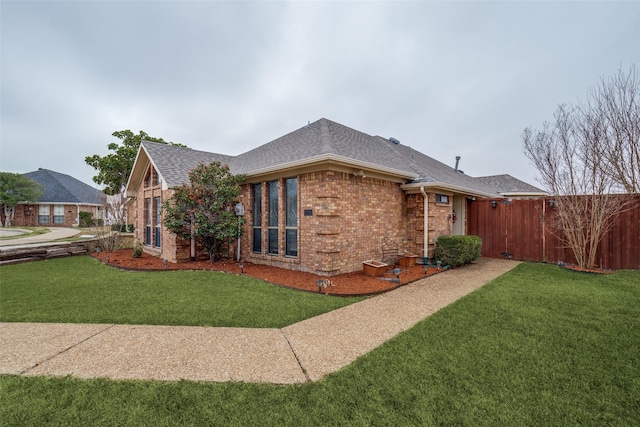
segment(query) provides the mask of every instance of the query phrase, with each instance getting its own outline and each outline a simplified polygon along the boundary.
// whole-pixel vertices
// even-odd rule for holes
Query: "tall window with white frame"
[[[144,245],[151,245],[151,221],[152,213],[151,198],[145,198],[144,213],[145,226]]]
[[[255,253],[262,253],[262,184],[254,184],[252,187],[252,201],[253,205],[252,220],[252,251]]]
[[[270,181],[268,184],[268,254],[278,255],[278,236],[279,232],[278,223],[279,219],[278,204],[278,198],[279,188],[278,181]]]
[[[290,178],[285,180],[285,256],[297,257],[298,253],[298,182],[297,178]]]
[[[154,247],[161,248],[161,227],[162,217],[161,206],[162,206],[160,197],[156,197],[153,199],[154,219]]]
[[[64,224],[64,205],[54,205],[53,214],[53,223],[56,224]]]
[[[38,223],[41,224],[49,224],[50,209],[50,205],[39,205]]]

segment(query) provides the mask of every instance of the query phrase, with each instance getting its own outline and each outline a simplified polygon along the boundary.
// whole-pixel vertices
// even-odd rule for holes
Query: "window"
[[[255,184],[252,188],[253,203],[252,222],[253,229],[252,251],[256,253],[262,253],[262,184]]]
[[[152,213],[151,208],[151,198],[145,198],[144,215],[145,222],[145,226],[144,245],[151,245],[151,219]]]
[[[297,241],[298,233],[297,234],[298,218],[298,185],[297,178],[290,178],[285,180],[285,255],[288,256],[297,257],[298,253]]]
[[[447,204],[449,203],[449,196],[447,195],[436,194],[436,203],[440,203]]]
[[[54,205],[53,214],[53,223],[56,224],[64,224],[64,206],[62,205]]]
[[[279,218],[278,213],[278,181],[272,181],[268,183],[268,254],[278,254],[278,222]]]
[[[154,246],[160,249],[161,245],[161,230],[162,216],[162,212],[161,197],[155,197],[153,201],[154,207],[153,205],[155,215],[154,222],[155,222],[154,239]]]
[[[39,209],[38,222],[40,224],[49,224],[50,206],[48,205],[39,205]]]
[[[144,181],[144,187],[147,188],[151,187],[152,185],[152,168],[149,168],[146,173]]]

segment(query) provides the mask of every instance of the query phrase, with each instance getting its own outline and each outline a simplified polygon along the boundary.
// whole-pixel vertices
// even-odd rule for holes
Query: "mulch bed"
[[[443,271],[433,267],[428,267],[425,274],[422,264],[400,270],[400,284],[392,273],[386,274],[381,278],[367,276],[361,271],[342,274],[330,277],[319,276],[315,274],[244,262],[243,274],[237,262],[233,260],[218,261],[214,263],[204,260],[199,260],[182,263],[167,263],[166,268],[161,259],[145,253],[139,258],[132,258],[132,249],[125,249],[114,252],[107,252],[93,253],[91,256],[105,263],[117,268],[132,270],[162,271],[167,270],[206,270],[226,272],[236,274],[242,274],[285,287],[314,292],[318,292],[317,279],[329,279],[333,285],[320,290],[325,294],[345,296],[372,295],[388,291],[398,287]]]
[[[594,274],[612,274],[613,270],[597,268],[589,269],[584,268],[574,264],[560,264],[561,267],[575,272]]]

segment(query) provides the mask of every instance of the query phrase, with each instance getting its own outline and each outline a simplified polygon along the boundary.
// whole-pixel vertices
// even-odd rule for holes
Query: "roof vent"
[[[389,141],[396,145],[400,144],[400,141],[397,139],[393,137],[391,137],[390,136]]]

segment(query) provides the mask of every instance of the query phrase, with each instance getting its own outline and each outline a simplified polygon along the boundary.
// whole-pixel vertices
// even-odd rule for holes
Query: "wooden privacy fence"
[[[519,260],[555,263],[576,263],[575,258],[570,248],[566,247],[551,226],[554,208],[550,206],[551,197],[538,199],[480,199],[469,202],[467,218],[467,233],[481,237],[483,241],[482,255],[491,258],[502,258],[507,257]],[[613,226],[604,236],[598,249],[597,263],[601,268],[618,269],[640,269],[640,195],[635,195],[637,202],[634,208],[621,213]]]

